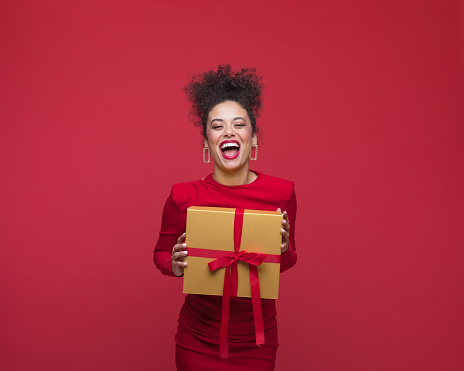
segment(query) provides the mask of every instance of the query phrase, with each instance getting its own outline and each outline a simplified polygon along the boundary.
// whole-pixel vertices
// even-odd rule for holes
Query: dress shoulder
[[[294,182],[281,178],[268,175],[259,172],[259,176],[263,179],[260,180],[267,185],[265,186],[271,188],[274,193],[280,195],[283,199],[287,199],[287,200],[291,198],[294,191]]]
[[[198,191],[198,187],[199,187],[202,181],[200,180],[193,181],[185,182],[175,184],[172,186],[171,195],[172,199],[176,205],[180,208],[188,204],[190,200],[195,199]]]

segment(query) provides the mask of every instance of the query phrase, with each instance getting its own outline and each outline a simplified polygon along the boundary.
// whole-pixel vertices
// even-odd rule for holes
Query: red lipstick
[[[228,160],[232,160],[238,157],[240,152],[240,143],[236,140],[226,140],[222,142],[221,142],[219,146],[221,153],[224,158]]]

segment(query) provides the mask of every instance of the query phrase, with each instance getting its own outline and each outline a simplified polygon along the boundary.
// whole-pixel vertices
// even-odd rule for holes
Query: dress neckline
[[[240,185],[225,185],[216,181],[213,176],[213,172],[205,177],[204,180],[211,183],[224,187],[230,188],[247,187],[254,185],[259,182],[262,177],[260,172],[253,170],[249,170],[253,172],[258,176],[251,183]]]

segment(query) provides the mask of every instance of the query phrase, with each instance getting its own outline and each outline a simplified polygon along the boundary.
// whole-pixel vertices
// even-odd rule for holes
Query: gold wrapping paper
[[[188,248],[199,248],[213,250],[218,250],[234,252],[234,231],[235,209],[229,208],[203,207],[194,206],[187,209],[186,243]],[[280,232],[282,225],[282,214],[276,211],[262,211],[245,209],[244,213],[240,251],[278,255],[282,253],[280,247],[282,239]],[[214,295],[222,296],[223,292],[225,269],[219,269],[213,272],[209,270],[208,263],[217,258],[210,258],[186,256],[187,266],[184,271],[183,288],[183,293]],[[280,264],[265,262],[258,266],[258,273],[261,298],[278,299]],[[237,265],[238,275],[238,286],[237,297],[251,297],[250,278],[248,264],[240,261]]]

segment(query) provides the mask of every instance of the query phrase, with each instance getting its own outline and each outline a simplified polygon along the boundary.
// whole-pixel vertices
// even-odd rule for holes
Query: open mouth
[[[238,157],[240,150],[240,144],[238,141],[234,140],[228,140],[221,143],[220,148],[222,154],[225,159],[234,159]]]

